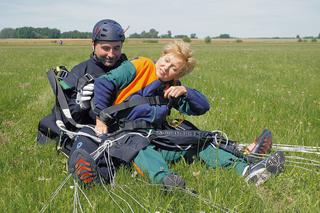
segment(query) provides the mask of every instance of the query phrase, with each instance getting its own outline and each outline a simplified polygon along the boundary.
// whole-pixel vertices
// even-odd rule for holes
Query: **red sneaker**
[[[246,147],[245,148],[244,152],[247,154],[254,154],[258,155],[261,154],[265,154],[269,153],[272,147],[272,134],[270,130],[266,129],[264,129],[260,136],[257,138],[255,140],[252,144],[250,144]]]

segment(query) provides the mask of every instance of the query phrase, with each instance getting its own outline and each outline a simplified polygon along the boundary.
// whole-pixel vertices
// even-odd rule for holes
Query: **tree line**
[[[3,28],[0,32],[0,38],[51,38],[55,39],[64,38],[91,38],[92,33],[90,32],[82,32],[75,30],[74,31],[62,32],[59,29],[53,28],[52,29],[47,27],[42,28],[26,27],[21,27],[17,28]],[[129,38],[186,38],[194,39],[197,38],[195,33],[190,34],[190,36],[186,35],[177,35],[173,36],[171,31],[170,30],[165,34],[159,35],[158,31],[152,28],[147,32],[148,31],[143,31],[140,33],[134,33],[129,35]]]
[[[17,28],[3,28],[0,32],[0,38],[50,38],[54,39],[65,38],[91,38],[92,32],[81,32],[77,30],[72,31],[62,32],[59,29],[53,28],[52,29],[47,27],[42,28],[26,27],[21,27]],[[196,33],[192,33],[189,35],[173,35],[171,31],[169,30],[164,34],[159,35],[159,32],[153,28],[148,31],[143,31],[140,33],[134,33],[129,35],[129,38],[179,38],[185,41],[189,42],[193,39],[197,39]],[[211,40],[211,38],[222,38],[226,39],[231,38],[235,38],[227,34],[221,34],[215,37],[208,36],[204,39]],[[302,38],[306,39],[316,39],[316,38],[320,39],[320,34],[316,37],[311,36]],[[297,35],[296,38],[301,39],[299,35]],[[276,38],[281,38],[279,37],[273,37]]]
[[[22,27],[18,28],[5,28],[0,31],[0,38],[52,38],[56,39],[63,38],[91,38],[92,33],[88,32],[82,32],[75,30],[74,31],[62,32],[58,29],[55,28],[51,29],[47,27],[42,28],[26,27]]]
[[[140,33],[134,33],[129,35],[129,38],[186,38],[195,39],[197,38],[196,33],[191,33],[190,36],[186,35],[172,35],[172,33],[169,29],[166,34],[163,34],[159,35],[159,32],[153,28],[152,28],[148,31],[150,32],[144,31],[143,31]]]

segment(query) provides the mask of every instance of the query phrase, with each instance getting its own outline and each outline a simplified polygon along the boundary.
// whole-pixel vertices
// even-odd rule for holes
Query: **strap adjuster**
[[[62,66],[57,66],[54,70],[55,74],[60,82],[61,79],[62,80],[67,77],[67,76],[69,72],[65,66],[61,65]]]
[[[59,80],[62,80],[67,77],[68,73],[68,71],[64,70],[60,70],[60,72],[58,72],[57,76]]]
[[[77,91],[83,90],[82,89],[83,87],[88,84],[94,81],[94,79],[91,74],[87,73],[81,77],[78,81],[77,86]]]
[[[159,96],[155,96],[151,97],[147,97],[148,99],[149,104],[152,105],[161,105],[160,98]]]
[[[91,74],[87,73],[82,77],[88,82],[92,82],[94,79]]]

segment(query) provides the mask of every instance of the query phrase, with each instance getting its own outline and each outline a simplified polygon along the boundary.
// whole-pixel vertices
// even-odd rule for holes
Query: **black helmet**
[[[105,19],[96,23],[93,29],[92,36],[92,40],[93,42],[100,41],[122,41],[122,43],[125,39],[124,31],[121,26],[120,24],[113,20],[109,19]]]

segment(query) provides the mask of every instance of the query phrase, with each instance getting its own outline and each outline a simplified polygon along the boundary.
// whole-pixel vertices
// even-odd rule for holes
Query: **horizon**
[[[318,38],[320,37],[320,33],[316,35],[308,35],[302,36],[298,34],[295,36],[279,36],[267,37],[263,36],[259,37],[240,37],[234,36],[230,34],[226,33],[220,33],[219,35],[215,36],[210,36],[210,38],[215,39],[261,39],[296,39],[298,35],[301,38]],[[54,27],[52,28],[48,27],[44,27],[24,26],[15,28],[11,27],[0,28],[0,32],[4,29],[14,29],[26,27],[37,28],[46,28],[59,30],[61,34],[64,33],[68,32],[77,31],[83,33],[92,33],[90,32],[81,31],[76,29],[62,32],[60,29]],[[164,35],[159,32],[158,36],[160,37],[156,38],[140,38],[143,39],[161,39],[160,36],[162,35]],[[224,35],[222,34],[227,34],[231,37],[229,38],[220,38],[219,36]],[[129,35],[127,35],[126,34],[126,38],[130,38],[130,35],[136,33],[140,34],[142,32],[134,32]],[[173,36],[183,35],[181,34],[172,34],[172,37],[170,38],[174,39],[175,37]],[[205,39],[197,36],[196,38],[191,38],[194,39]],[[33,38],[36,39],[46,39],[44,38]],[[145,32],[149,32],[150,28],[149,30],[144,30]],[[132,39],[140,39],[138,38],[131,38]],[[162,38],[165,39],[171,39],[169,38]],[[186,36],[190,37],[190,35],[186,35]],[[0,38],[1,39],[7,39],[5,38]],[[47,38],[50,39],[55,39],[53,38]],[[64,38],[61,38],[61,39],[65,39]],[[69,38],[65,38],[66,39],[68,39]]]

